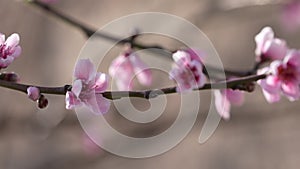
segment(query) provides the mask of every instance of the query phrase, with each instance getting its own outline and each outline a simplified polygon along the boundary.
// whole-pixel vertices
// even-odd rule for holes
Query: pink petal
[[[197,85],[197,84],[193,75],[190,70],[184,69],[180,69],[179,67],[175,67],[170,71],[169,75],[171,80],[172,79],[175,80],[177,84],[177,89],[176,87],[177,92],[182,93],[182,92],[191,91],[195,85],[196,87]]]
[[[265,44],[262,50],[262,51],[266,57],[268,57],[273,60],[283,59],[285,56],[287,52],[287,48],[286,43],[284,40],[279,39],[276,39],[272,40],[265,42]]]
[[[220,90],[214,90],[215,102],[216,109],[219,114],[223,119],[228,120],[229,120],[230,116],[230,111],[231,105],[229,101],[227,99],[221,92]]]
[[[20,57],[20,55],[22,51],[21,47],[20,46],[16,46],[14,49],[13,54],[11,56],[15,58],[17,58],[19,55]]]
[[[80,97],[79,96],[82,90],[82,81],[80,80],[75,80],[73,83],[72,87],[72,91],[76,97]]]
[[[266,99],[269,103],[274,103],[279,101],[280,99],[280,92],[279,91],[271,93],[267,92],[269,91],[263,90],[263,93]]]
[[[1,33],[0,34],[0,45],[5,43],[5,35]]]
[[[272,62],[271,63],[269,67],[269,70],[272,74],[276,76],[277,74],[278,76],[278,67],[281,66],[282,66],[282,61],[276,60]]]
[[[101,114],[104,114],[108,112],[110,107],[110,103],[111,104],[109,100],[103,97],[102,94],[97,94],[96,97],[97,103]]]
[[[152,73],[151,71],[145,63],[137,56],[133,54],[129,56],[135,73],[140,83],[147,86],[151,85],[152,81]]]
[[[181,50],[179,50],[173,54],[172,57],[175,62],[178,66],[184,66],[187,64],[185,63],[190,63],[192,61],[191,58],[190,54],[188,52]]]
[[[98,114],[104,114],[108,111],[110,106],[110,102],[106,99],[100,94],[96,94],[95,96],[95,93],[92,97],[91,95],[90,98],[83,102],[86,104],[86,105],[93,113]]]
[[[262,54],[262,50],[266,42],[266,41],[271,40],[274,38],[274,33],[271,27],[266,27],[264,28],[263,28],[261,32],[255,36],[256,48],[255,52],[258,57],[260,58],[261,54]]]
[[[287,53],[289,54],[284,58],[284,63],[287,64],[292,65],[297,68],[300,67],[300,51],[298,50],[291,50]]]
[[[109,68],[109,73],[113,78],[116,74],[117,76],[118,71],[121,71],[119,70],[121,65],[125,64],[125,63],[127,59],[124,55],[121,55],[119,56],[115,59],[113,60]]]
[[[133,80],[132,82],[133,76],[132,77],[130,73],[130,76],[128,73],[126,76],[125,74],[123,78],[120,78],[116,79],[116,84],[119,90],[123,90],[125,91],[132,90],[133,88]]]
[[[5,68],[13,62],[14,58],[11,56],[7,56],[7,58],[6,59],[0,58],[0,68]]]
[[[97,93],[99,93],[105,91],[108,87],[108,76],[106,74],[102,73],[98,73],[96,74],[95,83],[95,89]]]
[[[204,52],[198,49],[194,49],[190,48],[185,51],[190,55],[191,60],[195,60],[201,62],[199,63],[203,63],[203,60],[206,55],[205,56]]]
[[[207,81],[207,78],[205,74],[201,71],[200,76],[199,80],[200,79],[198,82],[198,86],[196,87],[203,87]]]
[[[20,38],[18,34],[15,33],[13,34],[7,38],[6,42],[5,42],[7,46],[13,48],[17,46],[19,44]]]
[[[265,79],[261,80],[258,82],[263,89],[270,93],[278,93],[280,90],[281,81],[278,80],[276,76],[271,76],[271,75],[269,76]]]
[[[121,55],[115,59],[110,66],[109,71],[110,75],[115,79],[119,90],[131,90],[133,85],[132,78],[133,80],[134,74],[134,70],[132,65],[129,59],[123,55]]]
[[[80,100],[78,100],[74,93],[70,91],[69,90],[66,94],[65,103],[66,101],[66,109],[71,109],[75,108],[75,107],[80,105],[81,104]]]
[[[299,84],[297,83],[287,82],[289,83],[283,83],[281,87],[282,87],[282,90],[285,95],[291,100],[293,101],[299,99],[300,93],[299,88]]]
[[[240,106],[244,103],[244,94],[243,92],[238,90],[226,89],[224,93],[226,93],[226,97],[230,102],[231,103],[235,105]]]
[[[76,64],[74,73],[74,77],[77,79],[79,79],[83,80],[88,81],[92,80],[95,76],[96,74],[96,70],[92,62],[88,59],[80,59]]]

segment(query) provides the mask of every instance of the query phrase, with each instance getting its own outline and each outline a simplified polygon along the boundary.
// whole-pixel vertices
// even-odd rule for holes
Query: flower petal
[[[76,97],[80,97],[79,96],[82,90],[82,81],[80,80],[76,80],[73,82],[72,91]]]
[[[132,78],[133,80],[134,74],[134,70],[132,64],[128,58],[123,55],[120,55],[114,60],[110,66],[109,71],[110,74],[116,81],[117,86],[119,90],[131,90],[133,85]]]
[[[5,42],[5,35],[1,33],[0,34],[0,45],[4,44]]]
[[[244,94],[243,92],[238,90],[226,89],[224,93],[226,93],[226,97],[230,102],[231,103],[235,105],[240,106],[244,103]]]
[[[262,50],[266,42],[266,41],[271,40],[274,38],[274,33],[271,27],[266,27],[264,28],[263,28],[261,32],[255,36],[256,48],[255,52],[257,56],[258,61],[259,61],[262,53]]]
[[[285,57],[283,62],[286,64],[288,64],[294,66],[294,67],[299,69],[300,65],[300,51],[298,50],[293,50],[293,49],[289,51],[286,57]]]
[[[80,100],[78,100],[74,93],[70,91],[69,90],[66,94],[65,103],[66,101],[66,109],[72,109],[76,107],[77,106],[81,105],[81,104]]]
[[[186,50],[184,50],[188,53],[189,53],[191,60],[195,60],[200,62],[201,63],[205,62],[204,61],[205,56],[206,56],[204,52],[198,49],[190,48]]]
[[[283,59],[285,56],[287,52],[287,46],[285,41],[280,39],[273,39],[275,40],[266,41],[264,46],[262,50],[263,54],[267,57],[273,60]]]
[[[108,86],[108,81],[109,77],[106,74],[102,73],[98,73],[96,74],[95,83],[95,89],[97,93],[102,92],[106,90]]]
[[[141,84],[149,86],[152,82],[152,73],[150,69],[148,67],[137,55],[133,54],[129,56],[131,62],[134,70],[134,72],[138,79]]]
[[[74,74],[75,79],[79,79],[83,80],[88,81],[92,80],[95,76],[96,74],[96,70],[92,62],[88,59],[80,59],[76,64]]]
[[[269,103],[274,103],[279,101],[280,99],[280,92],[279,91],[271,93],[265,90],[263,90],[263,93],[266,99]]]
[[[231,105],[229,101],[227,99],[221,92],[220,90],[214,90],[215,102],[216,109],[220,116],[226,120],[229,120],[230,116],[230,111]]]
[[[17,33],[13,33],[15,34],[10,35],[7,39],[5,43],[7,46],[8,47],[14,48],[15,47],[19,44],[20,38],[18,34]]]
[[[283,93],[291,100],[293,101],[299,99],[300,96],[299,85],[298,83],[288,82],[289,83],[284,83],[281,85]]]
[[[97,103],[101,114],[104,114],[108,112],[110,108],[110,104],[111,104],[109,100],[103,97],[102,94],[97,94],[96,97]]]
[[[22,48],[20,46],[16,46],[14,49],[12,54],[11,55],[12,57],[17,58],[19,55],[20,57],[21,51],[22,53]]]
[[[90,97],[90,98],[83,102],[85,103],[85,104],[93,113],[98,114],[104,114],[108,111],[110,106],[110,102],[106,99],[100,94],[96,94],[96,96],[94,93],[94,95]]]
[[[270,93],[276,93],[280,91],[280,89],[281,81],[278,80],[276,76],[268,76],[267,78],[262,80],[258,81],[258,84],[265,90]]]

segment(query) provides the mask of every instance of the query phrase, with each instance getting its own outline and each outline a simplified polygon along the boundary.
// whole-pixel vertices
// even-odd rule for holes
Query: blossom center
[[[1,44],[0,47],[0,58],[6,59],[7,57],[8,56],[12,54],[10,50],[10,47],[8,47],[4,44]]]
[[[199,74],[198,74],[196,66],[192,66],[188,63],[185,63],[187,68],[191,71],[193,75],[195,80],[197,81],[195,82],[199,82],[200,78]]]
[[[80,100],[86,100],[90,98],[94,92],[94,88],[89,84],[82,83],[82,89],[79,96]]]
[[[296,77],[295,71],[296,73],[294,66],[290,65],[288,65],[285,67],[282,65],[280,65],[277,69],[279,77],[281,80],[286,81],[294,80]]]

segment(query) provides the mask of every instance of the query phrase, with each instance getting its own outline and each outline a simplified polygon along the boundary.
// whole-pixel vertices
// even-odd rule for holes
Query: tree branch
[[[78,28],[84,32],[87,37],[91,37],[92,35],[100,37],[112,42],[115,43],[117,42],[120,45],[127,44],[125,43],[130,43],[133,48],[140,49],[149,49],[153,48],[156,49],[160,49],[159,53],[171,59],[173,53],[177,51],[175,50],[170,50],[162,46],[158,45],[147,45],[140,43],[137,42],[130,37],[126,39],[122,39],[113,35],[109,34],[105,32],[96,31],[96,29],[91,28],[83,23],[71,17],[66,15],[55,9],[41,2],[35,0],[29,3],[32,4],[38,7],[43,9],[49,13],[55,16],[65,22],[73,26]],[[240,77],[245,76],[252,74],[253,71],[243,71],[223,70],[209,65],[205,65],[205,68],[210,72],[221,73],[225,73],[227,77],[228,76],[236,76]],[[157,53],[157,50],[153,50],[150,52],[154,52]]]
[[[160,95],[167,94],[177,93],[176,88],[177,87],[168,87],[170,88],[155,89],[151,90],[135,91],[107,91],[100,94],[102,94],[105,98],[113,100],[122,98],[127,97],[135,97],[149,99],[154,98]],[[262,75],[253,75],[244,77],[237,79],[212,83],[208,83],[204,85],[204,86],[200,88],[194,89],[195,91],[199,90],[218,89],[224,89],[224,87],[236,90],[235,89],[248,91],[252,91],[247,88],[248,85],[258,80],[263,79],[268,75],[264,74]],[[62,87],[47,87],[24,84],[23,84],[1,80],[0,81],[0,86],[25,93],[27,93],[27,88],[31,86],[33,86],[39,88],[40,92],[46,94],[48,94],[65,95],[67,91],[71,90],[71,85],[66,85]]]

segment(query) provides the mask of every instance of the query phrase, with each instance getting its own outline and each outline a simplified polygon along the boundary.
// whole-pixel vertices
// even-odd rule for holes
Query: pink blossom
[[[15,33],[8,37],[6,41],[5,40],[5,35],[0,33],[0,69],[5,68],[11,64],[21,53],[21,48],[19,45],[20,38],[18,34]]]
[[[203,67],[199,57],[193,57],[189,52],[181,50],[180,50],[175,53],[174,53],[172,57],[176,64],[170,72],[169,74],[171,79],[175,80],[178,83],[177,92],[182,92],[194,89],[194,88],[203,87],[207,79],[203,72]]]
[[[291,1],[287,3],[287,4],[283,6],[281,16],[281,20],[282,26],[288,30],[289,31],[293,31],[300,27],[300,1],[298,0],[291,0]]]
[[[286,42],[284,40],[276,38],[274,38],[274,33],[272,29],[273,28],[268,27],[264,27],[261,32],[255,36],[256,48],[255,52],[256,54],[256,60],[258,61],[262,61],[266,59],[276,60],[279,59],[283,59],[286,54],[288,49],[287,48]]]
[[[145,63],[134,53],[130,49],[125,52],[119,55],[111,64],[109,68],[109,74],[114,78],[115,78],[117,86],[120,90],[131,90],[133,87],[133,83],[132,78],[136,75],[138,80],[141,84],[149,86],[152,82],[152,75],[151,71]]]
[[[268,78],[258,81],[263,90],[263,93],[268,102],[272,103],[276,102],[280,100],[280,95],[282,94],[287,97],[290,101],[293,101],[299,99],[300,94],[299,90],[300,80],[300,51],[294,50],[290,50],[285,58],[281,61],[273,61],[270,66],[262,69],[258,71],[258,74],[270,73],[272,74],[266,77]]]
[[[227,120],[230,118],[230,112],[231,104],[238,106],[242,105],[244,101],[244,96],[242,91],[229,89],[224,89],[222,90],[215,90],[214,92],[215,100],[215,104],[217,111],[221,117]]]
[[[37,101],[38,100],[40,96],[40,92],[38,88],[36,87],[28,87],[27,90],[27,94],[30,99],[34,101]]]
[[[108,78],[106,74],[98,72],[97,74],[95,67],[89,59],[82,59],[77,62],[75,67],[74,74],[75,79],[73,83],[72,90],[66,93],[66,109],[72,109],[79,105],[83,104],[89,108],[93,112],[97,114],[101,113],[105,113],[109,110],[110,104],[109,100],[103,97],[101,93],[102,93],[107,89],[108,85]]]

